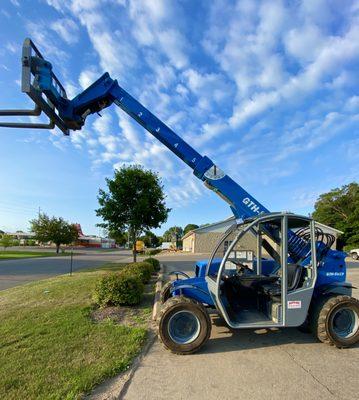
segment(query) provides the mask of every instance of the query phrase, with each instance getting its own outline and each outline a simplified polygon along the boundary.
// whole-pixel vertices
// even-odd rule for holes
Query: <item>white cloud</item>
[[[171,62],[176,68],[180,69],[186,66],[189,61],[185,51],[186,46],[187,48],[187,43],[184,37],[177,31],[173,29],[168,29],[157,33],[157,38],[162,48],[163,53],[167,55],[167,56]]]
[[[116,136],[112,135],[108,135],[104,136],[100,136],[98,139],[98,142],[105,147],[106,151],[106,154],[115,154],[113,153],[117,150],[118,144],[118,139]]]
[[[359,96],[355,95],[353,96],[351,96],[347,101],[345,105],[345,110],[351,112],[359,112]]]
[[[68,98],[71,99],[77,95],[80,91],[78,86],[74,84],[69,81],[66,81],[64,84],[64,85],[66,92]]]
[[[176,6],[174,2],[170,4],[163,0],[154,2],[150,2],[145,0],[132,0],[129,4],[129,16],[132,21],[132,34],[139,44],[143,46],[155,46],[164,55],[168,58],[172,65],[178,69],[184,68],[189,62],[187,51],[189,44],[185,36],[178,30],[173,28],[173,19],[176,18]]]
[[[5,47],[6,47],[6,48],[10,53],[14,54],[20,51],[20,46],[17,44],[13,42],[8,42]]]
[[[330,85],[338,76],[338,69],[343,74],[343,69],[358,59],[359,51],[359,31],[358,16],[354,15],[346,21],[341,30],[328,34],[328,25],[336,17],[323,2],[303,2],[299,7],[293,4],[287,5],[280,1],[262,1],[259,7],[253,2],[239,1],[235,6],[216,1],[212,3],[209,23],[210,27],[206,33],[203,42],[204,49],[208,52],[228,76],[235,81],[237,87],[236,102],[230,122],[234,129],[252,118],[279,104],[290,101],[296,102],[299,96],[303,97],[314,93],[324,84]],[[334,83],[337,85],[344,81],[345,74]],[[308,3],[315,3],[309,7]]]
[[[187,81],[187,87],[196,95],[201,98],[209,97],[214,100],[218,102],[222,101],[225,97],[231,94],[231,88],[229,84],[223,75],[214,73],[206,73],[202,74],[198,71],[191,68],[184,71],[183,74],[184,79]]]
[[[90,86],[93,82],[99,78],[100,74],[98,70],[94,67],[81,71],[79,78],[79,83],[83,90]]]
[[[302,64],[306,64],[309,62],[313,62],[325,44],[327,39],[320,31],[317,26],[308,24],[304,26],[292,29],[287,34],[284,38],[284,40],[287,52],[298,60]]]
[[[63,18],[56,21],[51,24],[51,29],[53,29],[66,43],[71,44],[69,45],[74,44],[78,42],[78,34],[79,30],[78,26],[72,19],[68,18]]]
[[[26,24],[26,29],[29,35],[41,51],[47,57],[51,57],[57,61],[57,67],[61,66],[61,63],[68,59],[68,54],[64,51],[59,48],[56,44],[57,41],[51,35],[47,28],[47,24],[42,21],[33,22],[29,21]]]
[[[93,125],[93,129],[101,135],[99,136],[104,136],[110,134],[111,132],[111,127],[113,123],[112,121],[113,121],[110,113],[109,112],[105,112],[102,116],[101,118],[97,118],[94,122]]]

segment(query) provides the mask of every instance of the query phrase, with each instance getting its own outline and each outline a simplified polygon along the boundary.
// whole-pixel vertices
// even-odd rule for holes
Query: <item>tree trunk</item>
[[[132,230],[132,234],[133,248],[133,261],[135,262],[137,261],[137,257],[136,242],[136,234],[135,230]]]
[[[60,244],[56,244],[56,253],[59,254],[60,248]]]

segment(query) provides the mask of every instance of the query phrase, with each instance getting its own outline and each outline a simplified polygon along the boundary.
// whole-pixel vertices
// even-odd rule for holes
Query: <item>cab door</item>
[[[285,215],[283,222],[283,235],[287,240],[283,240],[283,258],[285,261],[285,268],[281,271],[283,272],[282,283],[282,293],[284,317],[284,326],[299,326],[305,322],[311,301],[317,277],[317,269],[314,221],[308,218],[292,215]]]

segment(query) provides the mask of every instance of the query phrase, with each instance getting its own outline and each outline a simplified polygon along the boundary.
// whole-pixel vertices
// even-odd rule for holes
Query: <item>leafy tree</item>
[[[146,231],[144,235],[142,235],[139,239],[143,241],[146,247],[158,247],[160,243],[160,239],[154,233],[150,231]]]
[[[59,253],[61,243],[62,244],[69,244],[75,241],[78,237],[78,231],[75,225],[69,223],[62,218],[50,217],[43,213],[41,213],[38,218],[30,221],[31,231],[35,233],[35,236],[37,240],[43,243],[50,242],[54,243],[56,246],[56,253]]]
[[[178,247],[180,243],[180,239],[183,235],[183,230],[182,228],[177,226],[172,226],[174,227],[170,227],[168,230],[167,229],[163,235],[163,240],[167,242],[171,242],[176,244],[176,247]]]
[[[193,230],[199,228],[199,226],[195,224],[187,224],[184,229],[183,232],[184,235],[188,233],[188,232]]]
[[[321,194],[315,204],[315,210],[312,216],[317,221],[331,226],[344,232],[341,238],[342,243],[349,247],[353,247],[359,244],[359,184],[354,182],[340,188],[336,188],[327,193]]]
[[[120,169],[115,171],[114,179],[106,179],[108,192],[100,189],[98,199],[100,208],[96,210],[96,214],[101,217],[105,222],[98,225],[113,231],[128,231],[131,238],[132,243],[136,243],[137,239],[143,231],[158,227],[167,220],[167,217],[170,210],[165,206],[165,197],[162,184],[157,174],[149,170],[145,170],[140,166],[124,166]],[[135,262],[136,260],[136,249],[133,245],[133,256]]]
[[[4,233],[1,237],[0,242],[1,246],[6,250],[6,248],[12,246],[13,244],[13,240],[11,236]]]
[[[117,231],[112,230],[108,232],[108,237],[115,240],[116,244],[122,246],[126,244],[128,240],[128,234],[125,232],[119,230]]]

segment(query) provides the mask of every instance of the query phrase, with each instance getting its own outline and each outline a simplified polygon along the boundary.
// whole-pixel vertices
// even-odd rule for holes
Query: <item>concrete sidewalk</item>
[[[297,329],[269,330],[244,330],[231,332],[218,316],[212,316],[213,326],[212,334],[208,343],[199,353],[188,356],[178,356],[166,351],[157,340],[135,373],[124,397],[125,400],[192,399],[205,400],[230,399],[314,399],[358,399],[359,387],[359,347],[341,350],[317,342],[312,335],[300,333]],[[348,269],[348,280],[359,286],[359,269]]]

